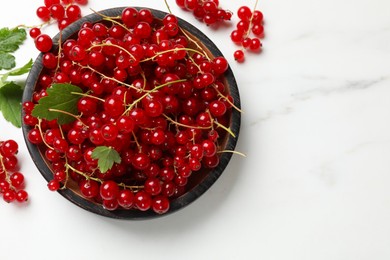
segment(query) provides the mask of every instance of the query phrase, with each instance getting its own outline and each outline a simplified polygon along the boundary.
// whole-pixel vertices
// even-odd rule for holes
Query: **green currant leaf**
[[[4,118],[15,126],[19,128],[21,127],[21,113],[22,107],[21,103],[23,91],[21,87],[13,82],[7,82],[0,90],[0,109],[2,113]]]
[[[1,80],[2,82],[6,82],[9,76],[19,76],[28,73],[31,69],[33,62],[33,61],[31,58],[26,64],[19,68],[14,69],[2,75]],[[1,57],[1,53],[0,55]]]
[[[43,119],[52,120],[57,119],[58,125],[67,124],[72,122],[76,120],[74,116],[78,114],[77,103],[81,96],[74,93],[82,93],[82,89],[75,85],[62,83],[57,84],[53,84],[50,88],[47,89],[47,96],[40,99],[38,103],[34,108],[32,112],[33,116]]]
[[[121,163],[121,158],[119,154],[114,148],[105,146],[97,146],[93,151],[91,157],[98,160],[98,167],[102,174],[103,173],[104,173],[111,169],[115,162],[116,163]]]
[[[22,28],[16,28],[12,29],[6,28],[1,28],[0,31],[0,52],[12,52],[16,51],[26,38],[26,30]]]
[[[11,69],[15,67],[15,57],[12,55],[8,53],[0,53],[0,71],[1,69],[5,69],[7,70]]]

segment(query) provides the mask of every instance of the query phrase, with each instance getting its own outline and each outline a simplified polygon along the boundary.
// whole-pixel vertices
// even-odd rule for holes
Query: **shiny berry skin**
[[[124,24],[128,27],[132,27],[137,23],[139,14],[137,9],[130,7],[126,7],[122,12],[122,13],[121,17]]]
[[[3,193],[3,198],[5,202],[9,203],[13,202],[16,198],[16,192],[12,189],[8,190]]]
[[[252,12],[250,8],[246,6],[242,6],[238,9],[237,14],[237,15],[241,20],[248,21],[249,21],[252,15]]]
[[[79,6],[77,5],[69,5],[66,9],[66,15],[69,20],[74,21],[81,17],[81,10]]]
[[[43,21],[45,22],[50,20],[50,10],[45,6],[41,6],[39,7],[38,7],[36,11],[36,15]]]
[[[18,172],[13,172],[15,173],[11,174],[10,179],[12,186],[18,189],[24,184],[24,175],[22,173]]]
[[[41,34],[41,30],[39,28],[35,27],[31,29],[30,29],[29,33],[30,37],[34,39]]]
[[[116,199],[119,194],[119,188],[117,183],[113,181],[109,180],[110,181],[104,181],[100,186],[100,196],[105,200],[111,200]]]
[[[83,180],[79,182],[79,187],[82,194],[85,198],[89,198],[90,199],[96,197],[99,193],[99,185],[96,181],[90,180]]]
[[[168,211],[170,207],[170,203],[168,198],[164,196],[156,196],[154,199],[153,197],[152,206],[153,211],[159,214],[163,214],[167,212]]]
[[[236,61],[241,63],[244,62],[245,58],[245,55],[243,51],[242,50],[238,50],[234,52],[234,58]]]
[[[40,35],[36,37],[34,42],[37,49],[42,52],[46,52],[50,51],[53,45],[52,39],[46,34],[40,34]]]
[[[26,202],[28,199],[28,193],[24,190],[19,190],[18,192],[17,190],[16,197],[16,201],[21,202],[19,203]]]
[[[150,195],[146,192],[142,190],[136,193],[134,199],[135,206],[140,210],[143,211],[145,211],[151,208],[152,204],[152,199]]]
[[[15,155],[18,151],[18,145],[16,141],[9,139],[11,140],[7,140],[1,143],[0,144],[0,153],[4,156],[10,156]]]
[[[121,190],[119,193],[117,200],[119,205],[124,208],[127,209],[131,208],[133,206],[134,200],[134,195],[132,191],[125,189],[127,190]]]
[[[57,191],[60,187],[60,182],[54,179],[50,181],[49,181],[47,185],[48,189],[51,191]]]
[[[103,200],[103,201],[102,205],[104,209],[111,211],[115,210],[117,209],[119,205],[117,200],[115,199],[111,199],[113,200]]]

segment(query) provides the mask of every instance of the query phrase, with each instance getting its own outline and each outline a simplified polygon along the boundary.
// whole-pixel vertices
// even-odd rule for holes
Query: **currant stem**
[[[66,169],[69,169],[78,174],[82,176],[87,180],[91,180],[101,183],[105,182],[102,179],[95,177],[89,175],[83,172],[76,169],[69,164],[67,162],[65,165]],[[121,182],[122,183],[117,183],[118,185],[119,186],[133,190],[136,189],[140,189],[144,188],[144,186],[128,185],[125,184]]]
[[[250,32],[250,28],[252,28],[254,12],[256,9],[258,4],[258,0],[256,0],[254,7],[252,11],[252,14],[250,19],[249,22],[248,30],[247,30],[245,38],[247,38],[249,36]]]
[[[225,99],[231,106],[239,112],[242,113],[242,110],[239,108],[224,95],[214,86],[216,85],[213,85],[215,90],[217,91],[218,95]]]
[[[236,138],[236,136],[232,131],[231,129],[225,126],[217,121],[214,120],[213,123],[217,125],[219,127],[220,127],[229,133],[232,137]]]
[[[168,3],[167,0],[164,0],[164,1],[169,13],[172,14],[172,12]]]
[[[14,186],[13,186],[11,181],[10,178],[9,173],[5,167],[3,160],[3,157],[0,153],[0,164],[2,169],[3,169],[5,176],[5,180],[7,181],[11,188],[15,190]]]
[[[37,126],[43,142],[48,148],[54,150],[54,148],[48,144],[45,140],[42,129],[41,124],[42,120],[40,119],[38,119],[38,124]]]
[[[212,128],[212,126],[208,127],[196,126],[183,124],[176,121],[171,118],[165,114],[162,115],[167,119],[167,120],[176,125],[179,126],[187,128],[202,129],[208,129]]]
[[[149,94],[154,92],[161,88],[171,84],[173,84],[183,82],[188,80],[186,79],[182,79],[174,81],[173,81],[162,84],[157,86],[153,89],[152,90],[148,90],[147,93],[146,93],[139,98],[133,101],[129,106],[124,112],[122,115],[123,115],[129,112],[136,104],[149,95]]]
[[[102,78],[109,79],[115,82],[123,85],[129,88],[136,89],[134,90],[140,91],[144,91],[137,88],[132,85],[126,83],[116,79],[114,77],[110,77],[100,72],[89,66],[83,66],[77,63],[73,63],[79,66],[81,68],[88,69],[102,77]]]
[[[62,51],[62,29],[59,33],[60,37],[59,36],[58,50],[57,61],[57,65],[55,70],[57,73],[58,68],[59,70],[61,59],[61,55],[60,55]]]
[[[82,121],[78,116],[77,116],[65,111],[52,108],[49,108],[48,111],[53,112],[61,113],[72,117],[76,119],[77,120],[79,120],[85,127],[89,127],[83,122]]]
[[[231,153],[239,155],[245,157],[247,157],[245,154],[234,150],[220,150],[222,151],[218,151],[216,152],[220,154],[223,153]]]
[[[203,56],[208,57],[205,54],[195,49],[189,48],[173,48],[175,49],[171,49],[159,52],[155,55],[149,58],[147,58],[143,60],[139,61],[142,62],[144,62],[155,59],[157,57],[162,54],[168,53],[171,52],[180,51],[182,50],[187,51],[191,51],[199,54]]]
[[[70,93],[74,95],[78,95],[80,96],[92,98],[100,101],[104,103],[105,101],[104,99],[91,95],[87,93],[76,92],[72,92]]]
[[[212,60],[210,58],[204,50],[198,43],[198,42],[193,39],[193,38],[189,36],[185,30],[180,27],[181,32],[186,36],[188,40],[192,42],[198,49],[202,50],[202,51],[204,55],[208,60],[208,61]]]
[[[83,172],[78,170],[70,165],[71,164],[65,163],[66,170],[67,169],[69,169],[78,174],[82,176],[88,180],[90,179],[98,182],[103,183],[103,180],[99,179],[100,178],[93,177]]]
[[[90,51],[92,49],[96,47],[116,47],[123,51],[127,54],[133,59],[136,60],[136,59],[128,50],[121,46],[116,44],[108,43],[102,43],[100,44],[95,44],[88,48],[86,51]]]
[[[99,15],[104,19],[102,20],[111,21],[113,23],[114,23],[120,26],[126,30],[130,32],[128,28],[118,21],[116,21],[116,19],[120,19],[122,17],[118,16],[114,17],[107,16],[92,9],[91,10],[91,11]]]

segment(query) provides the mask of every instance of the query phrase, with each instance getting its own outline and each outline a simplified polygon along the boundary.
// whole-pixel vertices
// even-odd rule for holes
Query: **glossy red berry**
[[[46,34],[41,34],[35,38],[35,45],[38,50],[42,52],[49,52],[53,45],[52,39]]]

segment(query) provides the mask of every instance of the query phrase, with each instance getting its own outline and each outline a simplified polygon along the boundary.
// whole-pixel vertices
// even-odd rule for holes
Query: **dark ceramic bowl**
[[[193,202],[209,189],[213,185],[223,172],[231,159],[232,153],[227,152],[220,155],[220,162],[218,166],[211,170],[197,172],[196,177],[191,176],[188,182],[185,193],[171,201],[169,210],[167,213],[160,215],[150,210],[146,211],[121,209],[110,211],[103,209],[102,205],[81,196],[77,188],[68,188],[58,191],[63,197],[82,208],[88,211],[104,216],[113,218],[134,220],[139,219],[148,219],[166,215],[177,211]],[[27,136],[30,126],[23,125],[22,129],[27,146],[33,160],[43,177],[48,181],[53,180],[53,173],[40,148],[27,140]],[[187,22],[179,18],[179,25],[208,52],[212,56],[224,56],[213,42],[199,30]],[[36,87],[38,78],[43,69],[42,62],[42,53],[37,58],[28,77],[23,96],[23,102],[32,100],[33,93]],[[223,150],[229,150],[233,151],[235,148],[239,132],[241,118],[239,113],[236,109],[232,109],[230,116],[230,128],[236,137],[226,134],[222,143]],[[87,21],[93,23],[97,22],[102,20],[102,16],[98,14],[93,13],[82,18],[72,24],[62,31],[62,39],[63,42],[77,33],[83,23]],[[230,67],[225,74],[225,85],[228,87],[230,94],[234,99],[236,107],[240,108],[240,102],[239,91],[234,76]],[[100,14],[113,17],[121,15],[122,11],[125,7],[119,7],[101,11]],[[154,16],[161,20],[167,13],[157,10],[150,9]],[[54,43],[58,42],[60,35],[57,35],[53,40]],[[53,46],[53,48],[58,48],[58,46]],[[142,7],[136,7],[138,10]]]

